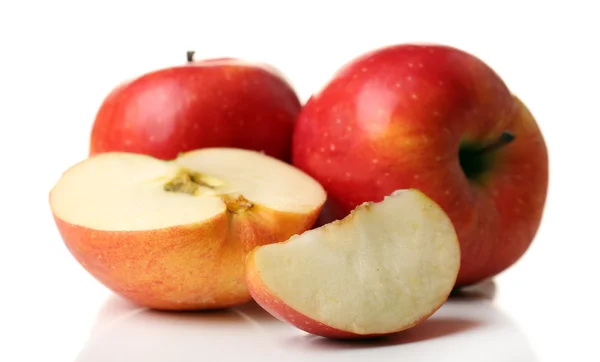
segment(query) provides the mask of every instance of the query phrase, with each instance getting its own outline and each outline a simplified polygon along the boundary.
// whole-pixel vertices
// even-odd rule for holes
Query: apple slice
[[[128,153],[104,153],[89,158],[66,171],[51,191],[49,199],[56,225],[68,249],[87,271],[111,290],[139,304],[157,309],[180,310],[221,308],[243,303],[251,299],[244,278],[245,257],[255,246],[283,241],[312,227],[326,198],[323,188],[310,177],[292,166],[269,156],[254,151],[229,148],[208,148],[184,153],[171,162],[140,154]]]
[[[425,320],[443,305],[453,288],[460,266],[460,248],[455,230],[449,218],[437,204],[419,190],[397,190],[379,203],[363,203],[345,218],[291,237],[287,242],[257,247],[247,255],[247,281],[250,292],[255,301],[274,316],[312,334],[333,338],[355,338],[385,335],[405,330]]]

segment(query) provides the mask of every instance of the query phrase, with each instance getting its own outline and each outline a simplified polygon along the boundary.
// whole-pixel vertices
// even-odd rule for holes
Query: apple
[[[192,310],[225,308],[252,300],[245,284],[245,256],[254,246],[283,241],[296,234],[311,228],[326,198],[324,190],[316,181],[287,163],[255,151],[230,148],[206,148],[184,153],[175,159],[168,161],[141,154],[122,152],[109,152],[92,156],[65,171],[50,192],[49,201],[56,225],[65,244],[72,255],[92,276],[116,293],[142,306],[165,310]]]
[[[548,182],[548,156],[545,141],[536,120],[525,104],[513,94],[495,71],[476,56],[454,47],[436,44],[396,44],[366,52],[350,61],[327,82],[321,91],[313,95],[304,106],[296,123],[293,141],[293,164],[313,177],[324,186],[328,194],[328,201],[324,208],[321,224],[344,217],[356,206],[366,201],[378,201],[395,189],[415,188],[422,191],[442,207],[452,220],[460,240],[462,260],[457,286],[470,285],[494,276],[515,263],[528,249],[538,230],[546,201]]]
[[[146,154],[157,158],[170,160],[176,157],[179,153],[206,147],[232,147],[260,151],[285,161],[290,162],[293,125],[302,106],[293,88],[280,72],[271,65],[234,58],[204,59],[194,61],[192,52],[188,52],[188,63],[153,71],[119,85],[108,94],[98,110],[91,130],[89,154],[120,151]]]
[[[407,329],[425,320],[444,304],[452,290],[460,268],[460,246],[453,224],[441,207],[419,190],[410,189],[396,191],[377,203],[363,203],[344,218],[292,237],[285,242],[257,247],[247,255],[247,285],[254,300],[272,315],[309,333],[330,338],[362,338],[387,335]]]

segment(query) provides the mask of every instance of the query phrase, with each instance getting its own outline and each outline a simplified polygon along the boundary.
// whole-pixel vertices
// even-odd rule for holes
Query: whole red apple
[[[188,63],[148,73],[115,88],[107,96],[99,108],[92,128],[89,155],[113,151],[121,151],[145,154],[162,159],[173,159],[180,153],[200,148],[217,147],[232,147],[260,151],[284,161],[290,161],[293,125],[302,106],[293,88],[276,69],[267,64],[254,63],[232,58],[193,60],[193,52],[188,52]]]
[[[310,98],[296,122],[293,144],[293,163],[319,181],[328,192],[327,212],[320,223],[342,218],[358,205],[367,201],[377,202],[396,189],[417,188],[434,200],[447,212],[455,226],[461,245],[461,267],[456,285],[461,286],[475,283],[495,275],[512,265],[525,253],[538,230],[546,200],[548,180],[548,157],[545,142],[534,117],[523,103],[514,96],[497,73],[477,57],[459,49],[442,45],[400,44],[374,50],[358,57],[341,69],[321,91]]]

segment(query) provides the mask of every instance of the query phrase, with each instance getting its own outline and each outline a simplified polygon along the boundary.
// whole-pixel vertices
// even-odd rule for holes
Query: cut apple
[[[59,231],[68,249],[87,271],[113,291],[137,303],[151,308],[177,310],[219,308],[240,304],[250,299],[244,278],[245,255],[256,246],[282,241],[311,228],[327,196],[318,182],[292,166],[269,156],[253,151],[230,148],[207,148],[186,153],[170,162],[135,153],[104,153],[89,158],[66,171],[50,193],[50,205]]]
[[[419,190],[397,190],[379,203],[366,203],[359,206],[347,218],[293,236],[287,242],[257,247],[247,256],[247,281],[250,292],[255,301],[274,316],[312,334],[333,338],[355,338],[385,335],[405,330],[425,320],[443,305],[453,288],[460,266],[460,248],[455,230],[449,218],[437,204]]]

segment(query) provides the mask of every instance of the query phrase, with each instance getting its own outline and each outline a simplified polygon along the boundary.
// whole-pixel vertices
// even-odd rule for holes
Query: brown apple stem
[[[480,154],[487,153],[488,153],[496,150],[512,142],[515,138],[513,134],[508,131],[504,131],[498,138],[498,139],[491,143],[481,148],[476,152]]]
[[[188,170],[180,170],[173,179],[164,184],[163,189],[169,192],[174,192],[185,193],[190,195],[194,195],[197,191],[199,187],[213,188],[213,186],[205,182],[203,182],[201,174]]]
[[[187,51],[187,62],[190,63],[194,61],[194,59],[195,51]]]
[[[224,194],[226,195],[221,195],[222,200],[224,201],[229,212],[237,214],[241,213],[248,210],[253,207],[253,204],[242,195],[233,196]]]

